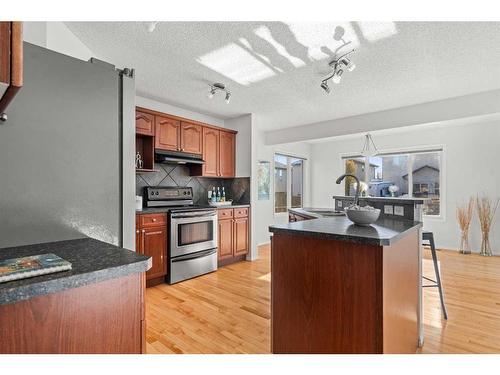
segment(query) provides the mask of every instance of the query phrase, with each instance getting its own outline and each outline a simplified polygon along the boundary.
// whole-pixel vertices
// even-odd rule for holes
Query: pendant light
[[[370,133],[368,133],[364,136],[365,140],[363,148],[361,152],[361,155],[365,157],[371,157],[375,156],[379,154],[379,151],[376,146]]]

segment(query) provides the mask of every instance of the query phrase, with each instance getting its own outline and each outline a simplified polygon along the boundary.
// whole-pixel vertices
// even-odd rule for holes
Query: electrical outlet
[[[394,206],[390,205],[384,205],[384,214],[394,215],[392,214],[394,214]]]
[[[343,206],[343,205],[342,201],[338,200],[337,202],[337,206],[338,208],[342,208]]]
[[[404,216],[404,206],[394,206],[394,214],[400,216]]]

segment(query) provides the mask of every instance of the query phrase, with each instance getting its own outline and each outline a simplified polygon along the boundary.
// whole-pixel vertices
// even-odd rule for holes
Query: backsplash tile
[[[143,195],[143,188],[147,186],[188,186],[193,188],[194,204],[206,204],[208,199],[208,190],[214,186],[224,188],[226,192],[226,199],[232,199],[234,204],[250,204],[250,177],[241,177],[230,179],[207,178],[199,177],[191,177],[189,174],[189,168],[185,165],[155,163],[154,168],[157,172],[145,173],[136,175],[136,195]]]

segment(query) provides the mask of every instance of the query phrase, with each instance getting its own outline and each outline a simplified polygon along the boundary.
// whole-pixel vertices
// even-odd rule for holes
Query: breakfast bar
[[[299,221],[269,227],[272,234],[271,268],[272,280],[271,307],[272,353],[362,353],[366,354],[387,353],[416,353],[419,341],[419,320],[420,251],[421,222],[410,220],[382,217],[370,226],[357,226],[344,216],[332,216]]]

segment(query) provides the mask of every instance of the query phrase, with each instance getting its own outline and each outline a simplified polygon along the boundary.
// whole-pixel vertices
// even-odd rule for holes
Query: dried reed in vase
[[[470,254],[471,252],[469,241],[469,233],[470,225],[472,220],[474,207],[474,199],[471,197],[467,203],[457,207],[456,213],[457,219],[461,232],[460,245],[459,252],[463,254]]]
[[[499,204],[500,199],[497,199],[493,202],[489,197],[485,197],[479,198],[479,195],[476,199],[476,204],[481,230],[482,234],[482,238],[480,255],[487,256],[491,256],[493,255],[489,238],[490,231],[494,220],[495,214]]]

